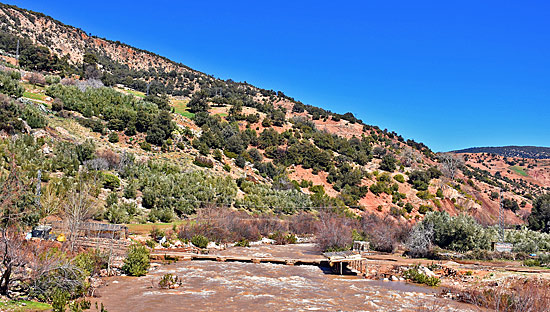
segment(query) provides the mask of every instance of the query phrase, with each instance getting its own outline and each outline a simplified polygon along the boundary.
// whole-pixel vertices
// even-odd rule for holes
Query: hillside
[[[455,153],[483,153],[494,154],[506,157],[524,158],[537,159],[550,159],[550,147],[523,146],[505,146],[501,147],[476,147],[453,151]]]
[[[344,210],[359,215],[366,212],[383,216],[392,216],[400,222],[410,223],[432,210],[446,211],[453,215],[468,213],[487,225],[497,223],[499,198],[493,195],[503,189],[505,198],[517,203],[505,211],[506,222],[513,224],[523,223],[531,208],[533,198],[547,190],[550,184],[544,174],[547,164],[542,162],[525,162],[530,180],[502,173],[508,169],[503,165],[494,170],[485,161],[461,155],[435,154],[424,144],[405,139],[396,133],[365,124],[351,113],[340,114],[302,103],[279,92],[261,89],[246,83],[220,80],[152,53],[117,42],[89,36],[82,30],[64,24],[42,14],[4,5],[0,5],[0,48],[3,59],[2,77],[7,83],[1,92],[12,97],[3,97],[2,155],[5,169],[11,154],[29,177],[36,177],[36,170],[42,170],[42,188],[53,188],[77,177],[83,168],[101,173],[103,178],[97,194],[99,208],[94,217],[115,222],[170,221],[193,214],[198,208],[216,205],[242,209],[251,212],[295,213],[301,210],[318,211],[326,208]],[[19,60],[14,59],[17,39],[21,43]],[[22,113],[22,121],[12,112]],[[19,138],[11,144],[10,137]]]

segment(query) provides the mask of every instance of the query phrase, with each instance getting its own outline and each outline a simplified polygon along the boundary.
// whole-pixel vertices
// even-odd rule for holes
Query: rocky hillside
[[[396,133],[365,124],[351,113],[340,114],[302,103],[277,91],[260,89],[245,83],[219,80],[152,53],[116,42],[89,36],[83,31],[38,13],[4,5],[0,5],[0,48],[4,61],[1,76],[4,82],[0,92],[10,97],[2,97],[2,142],[0,150],[7,160],[12,153],[24,164],[29,176],[36,176],[36,169],[44,171],[43,188],[76,177],[83,168],[101,172],[104,177],[99,195],[101,209],[95,216],[114,222],[171,220],[194,213],[196,208],[214,204],[254,211],[271,211],[279,213],[294,213],[300,210],[342,209],[357,214],[367,211],[375,214],[390,215],[403,222],[412,222],[431,210],[446,210],[452,215],[467,213],[488,224],[497,223],[500,189],[506,201],[505,217],[508,223],[520,224],[529,213],[533,197],[548,190],[547,163],[514,159],[518,166],[526,167],[529,178],[514,176],[522,170],[506,168],[501,159],[498,165],[491,165],[493,160],[469,154],[435,154],[424,144],[405,139]],[[14,59],[17,39],[21,44],[19,61]],[[31,149],[35,158],[27,159],[23,150]],[[29,133],[34,140],[21,138],[20,133]],[[14,136],[22,141],[12,144],[8,138]]]
[[[479,147],[469,148],[461,150],[453,151],[455,153],[482,153],[493,154],[506,157],[519,158],[542,159],[550,159],[550,147],[523,146],[505,146],[501,147]]]

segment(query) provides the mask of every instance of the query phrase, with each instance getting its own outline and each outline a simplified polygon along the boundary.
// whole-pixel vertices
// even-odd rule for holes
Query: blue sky
[[[263,88],[279,90],[303,102],[341,113],[350,111],[367,123],[398,132],[405,137],[425,143],[436,152],[476,146],[525,145],[550,146],[550,1],[358,1],[214,1],[52,1],[7,1],[23,8],[39,11],[98,36],[120,41],[165,56],[216,77],[248,82]]]

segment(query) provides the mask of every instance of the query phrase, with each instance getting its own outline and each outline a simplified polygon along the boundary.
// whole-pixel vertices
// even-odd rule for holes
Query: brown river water
[[[181,261],[176,263],[155,267],[147,276],[139,277],[118,276],[107,279],[106,285],[98,289],[96,293],[100,296],[97,301],[102,302],[109,312],[126,311],[295,311],[478,311],[475,307],[434,296],[437,290],[403,282],[373,281],[357,276],[332,274],[329,269],[316,266],[290,266],[281,264],[202,261]],[[303,244],[283,247],[269,246],[262,246],[247,248],[232,248],[217,253],[224,254],[251,254],[267,256],[283,256],[318,257],[319,253],[313,245]],[[162,276],[168,273],[174,274],[182,280],[182,286],[176,289],[160,289],[157,285]]]
[[[371,281],[357,276],[342,276],[327,274],[320,268],[315,266],[289,266],[285,265],[203,261],[186,261],[160,267],[143,277],[114,277],[108,280],[107,285],[97,290],[100,296],[99,301],[104,303],[106,309],[111,312],[122,311],[477,311],[472,307],[445,299],[435,297],[429,289],[401,282]],[[159,289],[156,285],[162,276],[167,273],[175,274],[184,281],[179,289]]]

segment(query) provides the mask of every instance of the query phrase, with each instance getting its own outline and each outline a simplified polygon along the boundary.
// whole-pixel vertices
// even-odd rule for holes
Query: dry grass
[[[477,287],[468,289],[459,293],[459,297],[462,301],[473,304],[479,307],[491,309],[504,312],[542,312],[549,311],[550,303],[550,280],[535,278],[511,278],[506,280],[497,282],[493,285],[481,289]]]
[[[151,232],[154,228],[156,228],[160,230],[164,230],[171,229],[175,226],[177,227],[182,225],[183,224],[189,222],[187,221],[181,220],[176,222],[168,223],[157,223],[135,224],[126,224],[127,227],[128,225],[129,232],[133,234],[147,234]]]

